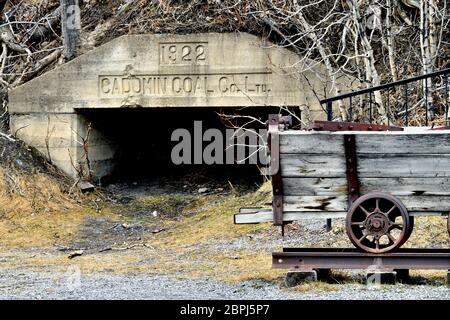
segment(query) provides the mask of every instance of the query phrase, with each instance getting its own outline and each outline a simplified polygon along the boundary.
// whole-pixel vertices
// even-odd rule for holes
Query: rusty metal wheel
[[[350,240],[356,247],[367,252],[374,253],[383,253],[388,252],[400,247],[408,239],[412,232],[413,224],[413,219],[410,218],[407,210],[400,200],[390,194],[378,192],[373,192],[360,197],[353,203],[348,212],[346,219],[346,230]]]
[[[405,236],[399,246],[399,247],[403,245],[409,238],[411,235],[413,231],[414,225],[414,216],[409,216],[409,226],[407,230],[407,232]]]

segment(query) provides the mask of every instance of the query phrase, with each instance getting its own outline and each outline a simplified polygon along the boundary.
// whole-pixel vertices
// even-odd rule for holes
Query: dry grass
[[[279,280],[286,271],[280,270],[275,270],[271,268],[271,260],[269,252],[257,252],[246,250],[237,250],[232,253],[211,250],[205,251],[185,248],[177,251],[170,251],[168,255],[161,255],[150,267],[148,272],[155,273],[177,273],[179,278],[211,278],[230,283],[237,283],[242,281],[258,279],[269,281],[274,281]]]
[[[44,212],[48,213],[66,211],[78,207],[74,201],[61,191],[59,186],[53,179],[46,175],[41,173],[35,173],[31,175],[1,168],[0,169],[0,214],[5,217],[22,216],[31,215]]]
[[[6,257],[10,256],[20,261],[20,267],[28,269],[49,270],[53,272],[62,272],[71,266],[76,266],[86,272],[95,271],[107,271],[124,273],[139,272],[145,272],[149,266],[140,263],[140,255],[136,251],[118,252],[111,254],[87,254],[71,259],[67,259],[68,253],[57,253],[50,250],[47,252],[41,252],[34,253],[27,251],[17,251],[3,255]],[[14,268],[17,266],[11,265],[4,265],[3,268]]]
[[[26,246],[42,246],[48,245],[58,239],[64,239],[72,234],[83,217],[91,212],[83,208],[59,189],[59,185],[50,177],[41,173],[27,174],[0,168],[0,235],[0,242],[3,247]]]
[[[300,293],[307,292],[315,293],[326,292],[334,292],[339,291],[339,285],[331,284],[325,282],[319,281],[316,282],[308,283],[301,284],[292,288],[285,290],[291,290],[297,292],[302,292]]]
[[[149,210],[155,209],[161,214],[158,218],[166,230],[162,233],[145,235],[141,241],[148,244],[149,248],[138,247],[124,251],[88,252],[72,260],[67,258],[67,254],[55,251],[53,245],[76,239],[80,229],[87,218],[95,216],[107,216],[110,221],[125,222],[129,217],[120,214],[124,208],[102,204],[103,208],[99,211],[81,205],[64,195],[51,179],[41,174],[34,175],[32,179],[19,175],[15,175],[16,190],[12,189],[11,182],[5,182],[5,176],[0,174],[0,203],[2,210],[2,216],[0,220],[0,244],[3,248],[32,247],[39,247],[38,253],[34,254],[19,251],[14,253],[14,264],[5,267],[15,267],[18,260],[22,266],[31,268],[50,267],[54,270],[65,271],[69,267],[75,265],[84,271],[107,271],[125,273],[143,273],[154,274],[169,273],[181,278],[212,278],[231,283],[236,283],[247,280],[259,279],[281,283],[286,270],[272,269],[270,254],[267,250],[229,249],[216,245],[221,242],[236,240],[256,232],[266,233],[271,224],[244,225],[233,225],[233,215],[243,206],[258,206],[270,200],[270,184],[266,183],[256,192],[241,195],[237,194],[192,196],[192,195],[170,195],[154,197],[146,197],[126,206],[135,206]],[[431,243],[448,247],[448,236],[446,230],[446,220],[440,217],[423,217],[416,220],[416,227],[408,246],[427,246]],[[338,284],[318,282],[311,284],[305,284],[288,290],[303,292],[338,291]],[[440,284],[445,277],[445,272],[413,272],[412,276],[420,284],[424,276]],[[336,224],[333,231],[343,235],[341,241],[346,242],[345,232],[340,225]],[[351,276],[338,276],[338,283],[352,283]],[[93,194],[86,198],[87,202],[94,200],[102,195]],[[149,217],[141,219],[144,225]],[[48,253],[41,248],[49,247]],[[25,196],[19,190],[26,192]]]
[[[270,200],[270,194],[267,182],[258,191],[241,196],[235,195],[214,195],[202,196],[183,209],[183,213],[186,217],[180,221],[172,222],[170,229],[167,232],[156,237],[155,243],[162,246],[185,247],[201,244],[212,240],[219,239],[223,240],[232,239],[262,229],[267,228],[269,224],[241,225],[233,225],[233,215],[239,211],[239,208],[247,206],[258,206]]]
[[[431,243],[438,247],[449,247],[449,236],[447,230],[447,217],[431,216],[427,217],[424,216],[420,217],[415,217],[414,228],[413,232],[410,238],[404,246],[411,247],[429,247]]]

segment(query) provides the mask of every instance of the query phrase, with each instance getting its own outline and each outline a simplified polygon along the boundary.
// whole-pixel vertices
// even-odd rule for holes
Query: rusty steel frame
[[[365,253],[353,248],[283,248],[283,252],[276,252],[272,253],[272,268],[298,270],[327,269],[362,269],[377,268],[381,270],[410,269],[437,269],[450,270],[450,249],[423,249],[401,248],[394,252],[379,254]]]
[[[348,198],[349,206],[358,199],[360,195],[358,174],[357,171],[357,161],[356,146],[355,135],[344,135],[344,144],[346,164],[346,172],[348,191]]]
[[[273,198],[272,202],[273,212],[273,224],[277,226],[284,226],[283,217],[283,187],[281,174],[280,161],[279,136],[280,125],[292,125],[292,118],[289,116],[282,116],[278,114],[270,114],[267,125],[268,125],[268,149],[270,156],[270,165],[272,185],[272,192]]]

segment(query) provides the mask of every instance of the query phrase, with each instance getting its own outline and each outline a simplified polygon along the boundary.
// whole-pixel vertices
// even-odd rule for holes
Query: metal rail
[[[340,100],[348,99],[350,100],[348,109],[350,121],[352,120],[353,114],[353,98],[361,95],[369,94],[369,122],[372,123],[372,109],[374,104],[373,97],[373,92],[388,90],[386,105],[386,109],[389,114],[391,100],[389,95],[389,91],[391,88],[395,88],[403,86],[404,90],[404,110],[406,127],[408,124],[409,114],[410,110],[408,102],[409,97],[408,84],[414,82],[424,80],[423,91],[424,106],[426,111],[425,114],[425,125],[428,125],[428,112],[432,101],[428,101],[429,90],[428,83],[429,79],[444,75],[443,84],[445,100],[445,123],[448,124],[449,98],[449,94],[448,75],[450,75],[450,67],[442,70],[422,75],[396,81],[343,94],[320,100],[320,103],[326,107],[327,118],[330,122],[333,116],[333,111],[332,106],[333,102]],[[388,122],[390,121],[390,117],[388,115]]]
[[[437,269],[450,270],[450,249],[423,249],[401,248],[394,252],[383,254],[377,254],[365,253],[352,248],[283,248],[283,252],[276,252],[272,253],[272,267],[295,270],[330,269],[362,269],[377,268],[382,270],[407,269]]]
[[[441,75],[450,74],[450,67],[442,70],[423,75],[413,77],[392,82],[355,91],[320,100],[321,105],[326,103],[344,99],[358,95],[360,95],[376,91],[378,91],[390,88],[397,86],[404,85],[413,82]]]

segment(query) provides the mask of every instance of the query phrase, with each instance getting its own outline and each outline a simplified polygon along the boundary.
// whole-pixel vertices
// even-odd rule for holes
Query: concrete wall
[[[11,128],[25,142],[37,148],[68,174],[76,176],[74,165],[86,164],[86,158],[80,141],[88,125],[82,115],[77,113],[77,109],[94,108],[177,107],[216,107],[239,106],[259,107],[270,106],[297,106],[304,109],[311,119],[324,117],[313,90],[321,94],[326,86],[325,70],[321,65],[300,75],[296,70],[298,57],[291,51],[277,47],[257,37],[247,34],[222,34],[210,33],[187,35],[138,35],[122,36],[28,82],[9,93],[9,108],[11,115]],[[110,172],[115,144],[97,130],[94,123],[89,143],[89,157],[96,177]]]
[[[92,176],[99,178],[109,173],[113,168],[113,158],[116,148],[114,142],[105,137],[100,130],[96,130],[95,124],[92,125],[87,143],[87,152],[83,141],[87,136],[87,132],[89,124],[82,115],[74,113],[36,113],[32,114],[11,114],[11,131],[28,144],[36,148],[47,158],[65,172],[74,177],[77,177],[77,171],[81,166],[86,178],[91,170]]]

